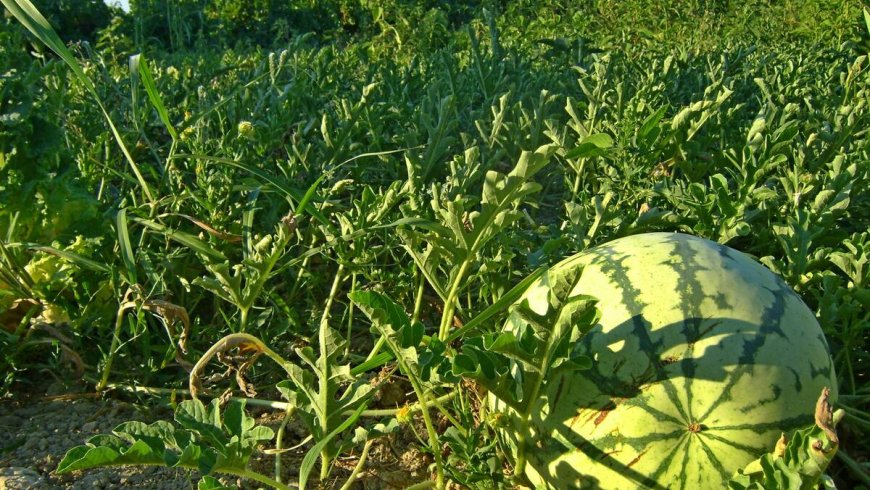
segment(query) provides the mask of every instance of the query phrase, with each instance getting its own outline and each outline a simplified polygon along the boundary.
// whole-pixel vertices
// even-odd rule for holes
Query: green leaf
[[[137,421],[123,422],[113,430],[114,434],[126,440],[131,443],[138,440],[145,442],[156,454],[162,454],[167,447],[179,447],[174,436],[175,429],[168,421],[157,421],[150,425]]]
[[[839,446],[839,438],[834,430],[836,425],[843,416],[843,410],[834,412],[828,400],[829,390],[825,387],[817,403],[815,414],[816,424],[797,430],[789,437],[783,434],[773,451],[748,464],[744,469],[738,470],[729,482],[729,490],[816,490],[825,479],[824,472],[836,454]]]
[[[160,119],[163,123],[173,140],[178,140],[178,135],[169,118],[168,112],[157,89],[152,75],[144,55],[137,54],[130,57],[129,64],[131,73],[138,73],[144,87],[151,103],[157,111]]]
[[[657,110],[645,119],[638,131],[636,143],[639,147],[643,149],[651,147],[660,133],[659,123],[668,109],[668,105],[664,105]]]
[[[105,437],[93,439],[85,446],[79,446],[69,450],[58,466],[56,473],[61,474],[77,470],[108,466],[133,465],[156,465],[163,464],[164,459],[162,453],[156,454],[146,442],[139,440],[127,447],[121,439],[110,440]],[[102,445],[97,446],[92,442],[98,442]]]
[[[518,410],[522,407],[523,397],[523,383],[518,381],[510,372],[512,366],[508,357],[503,355],[497,355],[488,351],[485,346],[486,341],[485,337],[475,337],[465,341],[462,347],[462,352],[454,357],[452,364],[452,372],[459,377],[474,379],[514,409]]]
[[[568,262],[549,270],[527,289],[523,300],[512,307],[504,331],[466,340],[459,355],[453,360],[453,371],[456,375],[475,379],[499,398],[525,416],[556,373],[568,370],[588,369],[591,365],[591,359],[574,351],[578,341],[598,320],[593,298],[574,292],[582,274],[582,268]]]
[[[419,397],[423,397],[424,382],[427,387],[442,381],[456,381],[456,379],[441,379],[445,375],[449,375],[445,344],[433,337],[427,346],[421,346],[423,335],[423,325],[418,323],[412,324],[403,309],[389,297],[373,291],[355,291],[349,295],[350,299],[368,316],[372,324],[372,331],[381,334],[387,347],[398,362],[400,371],[408,377]]]
[[[116,221],[118,242],[122,259],[128,274],[128,279],[132,285],[137,283],[137,275],[135,257],[133,252],[127,224],[126,208],[119,210],[116,216]]]
[[[190,234],[183,232],[171,229],[155,221],[141,218],[135,218],[136,222],[154,230],[162,234],[168,238],[181,244],[202,255],[221,260],[228,260],[222,253],[201,240]]]
[[[433,184],[431,206],[438,222],[416,223],[428,233],[404,232],[400,234],[403,244],[429,283],[445,303],[445,307],[439,338],[446,339],[447,332],[445,328],[457,307],[456,296],[463,287],[463,283],[472,268],[480,260],[479,253],[492,239],[519,219],[522,215],[519,207],[528,201],[530,196],[540,191],[541,186],[532,180],[533,176],[546,166],[553,151],[552,146],[543,146],[534,151],[524,151],[511,171],[505,174],[491,170],[486,172],[480,198],[461,194],[451,195],[443,188]],[[473,147],[466,151],[466,160],[476,160],[479,152]],[[447,281],[442,280],[438,275],[441,268],[447,268]],[[428,244],[424,252],[418,252],[423,242]],[[473,210],[472,205],[478,201],[480,206]]]
[[[250,165],[232,159],[200,154],[177,154],[172,157],[177,159],[188,158],[199,159],[227,165],[241,169],[251,174],[272,185],[280,191],[288,198],[297,203],[299,208],[298,214],[308,213],[325,226],[331,229],[333,226],[327,218],[309,202],[316,196],[312,190],[319,184],[320,180],[316,181],[308,190],[304,195],[299,189],[291,187],[277,177]]]
[[[451,366],[451,360],[447,350],[447,344],[441,341],[436,337],[432,337],[426,344],[418,348],[418,355],[419,375],[422,380],[432,385],[457,383],[461,379],[452,373]]]
[[[198,482],[197,490],[236,490],[239,488],[234,485],[226,486],[222,485],[218,480],[210,476],[206,475]]]
[[[193,284],[206,290],[226,301],[234,304],[238,302],[237,291],[227,288],[227,284],[214,278],[206,277],[197,277],[192,282]],[[217,274],[212,266],[208,268],[213,272]],[[219,264],[225,266],[228,271],[228,264]]]
[[[223,421],[223,427],[229,438],[229,443],[222,446],[215,446],[216,451],[221,455],[217,463],[220,469],[231,467],[238,470],[244,470],[251,455],[260,441],[273,439],[274,435],[273,429],[263,426],[255,426],[255,420],[244,412],[245,401],[234,401],[229,402],[224,412]],[[216,406],[213,401],[214,410],[217,411]]]
[[[238,403],[232,403],[226,408],[223,420],[224,424],[230,435],[242,438],[255,425],[255,421],[245,413],[244,409],[245,401]]]
[[[311,472],[321,452],[335,437],[343,432],[356,423],[364,409],[366,408],[367,404],[362,404],[340,425],[313,446],[305,455],[299,469],[299,489],[304,490]]]
[[[94,98],[98,105],[111,130],[116,141],[135,175],[137,180],[148,200],[153,202],[154,198],[149,186],[142,175],[138,166],[126,147],[121,136],[100,99],[95,87],[78,62],[48,22],[29,0],[2,0],[3,4],[14,17],[38,39],[58,55],[70,68],[76,77]]]
[[[304,370],[295,366],[284,366],[291,378],[278,384],[278,388],[287,399],[292,402],[299,417],[321,449],[325,465],[340,452],[340,441],[333,441],[329,434],[343,422],[345,413],[352,411],[365,404],[374,388],[365,380],[357,378],[351,374],[350,366],[339,362],[346,350],[347,340],[328,325],[328,321],[322,320],[318,337],[319,343],[317,351],[309,346],[295,349],[296,353],[308,369]],[[344,391],[339,393],[344,386]]]
[[[438,253],[435,247],[429,247],[421,253],[417,251],[420,242],[423,241],[423,235],[412,231],[400,230],[399,236],[403,239],[403,247],[409,254],[430,285],[442,301],[446,301],[447,297],[446,289],[437,273],[438,266],[441,261],[438,255],[446,252],[453,257],[454,261],[458,253],[451,242],[442,245],[439,241]],[[433,236],[426,238],[433,241],[439,240]],[[441,227],[440,233],[445,234],[446,228]]]
[[[297,204],[298,208],[304,212],[308,212],[317,218],[322,223],[325,218],[320,212],[312,207],[308,207],[309,202],[310,202],[316,198],[319,201],[323,201],[322,197],[318,196],[316,192],[317,188],[322,182],[326,178],[326,174],[323,174],[316,179],[309,187]]]
[[[382,423],[379,423],[374,426],[369,428],[359,427],[355,429],[353,441],[356,444],[362,444],[370,440],[389,435],[399,431],[400,427],[397,419],[393,416],[386,424]]]
[[[223,447],[229,443],[229,438],[223,433],[220,413],[219,400],[214,398],[208,408],[198,399],[193,400],[187,400],[178,405],[175,415],[175,420],[180,426],[200,434],[211,445],[218,447]]]
[[[260,188],[253,188],[248,194],[245,205],[245,208],[242,214],[242,225],[243,243],[244,247],[243,251],[243,255],[246,260],[250,260],[254,254],[253,231],[253,227],[254,215],[257,209],[256,202],[260,193]]]
[[[609,149],[613,146],[613,141],[611,137],[604,133],[597,133],[582,138],[576,147],[566,152],[565,157],[567,159],[586,158],[603,155]]]
[[[207,408],[200,400],[185,401],[177,407],[175,417],[177,424],[183,428],[178,429],[167,421],[159,421],[149,425],[141,422],[126,422],[118,426],[111,435],[98,435],[91,438],[85,446],[76,447],[69,451],[59,467],[59,471],[64,472],[102,466],[129,465],[162,465],[170,467],[196,468],[204,474],[229,470],[237,473],[245,469],[252,453],[260,441],[273,439],[274,433],[269,427],[255,426],[254,420],[244,412],[244,402],[232,401],[227,406],[223,420],[220,416],[219,401],[215,398]]]
[[[416,345],[410,341],[419,337],[414,333],[408,332],[417,328],[411,324],[407,315],[401,307],[385,295],[372,291],[356,291],[349,294],[350,299],[369,317],[372,323],[372,331],[382,335],[393,354],[404,368],[409,371],[412,375],[419,372]]]

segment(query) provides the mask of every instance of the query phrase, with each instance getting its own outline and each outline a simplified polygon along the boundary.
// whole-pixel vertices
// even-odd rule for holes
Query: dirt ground
[[[58,390],[50,385],[47,389],[0,398],[0,490],[85,489],[195,489],[200,476],[194,471],[156,467],[117,467],[96,469],[57,475],[54,470],[70,448],[82,444],[94,434],[108,433],[121,422],[137,420],[149,423],[159,419],[172,420],[172,412],[167,408],[120,394],[69,393],[55,394]],[[365,470],[353,488],[375,489],[402,488],[427,478],[426,458],[415,449],[413,433],[406,431],[373,446]],[[339,458],[331,474],[333,480],[325,483],[321,488],[337,488],[342,485],[358,459],[352,453]],[[282,454],[283,482],[295,483],[299,464],[310,445]],[[267,425],[277,430],[283,416],[282,412],[254,408],[248,412],[257,419],[258,424]],[[274,456],[257,451],[250,467],[274,477]],[[285,437],[285,447],[291,447],[303,439],[307,433],[304,428],[289,423]],[[237,485],[242,489],[261,488],[257,483],[214,474],[224,483]]]

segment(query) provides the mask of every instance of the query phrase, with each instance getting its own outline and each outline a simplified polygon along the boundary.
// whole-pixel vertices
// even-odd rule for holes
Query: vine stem
[[[435,458],[436,466],[436,485],[438,489],[444,489],[445,487],[442,458],[440,448],[438,445],[438,436],[431,419],[429,412],[429,405],[427,401],[428,396],[414,375],[409,375],[408,378],[419,398],[419,402],[422,408],[421,412],[427,431],[429,440],[429,444]]]
[[[525,406],[520,414],[520,426],[517,432],[517,453],[515,471],[515,477],[525,475],[526,457],[526,436],[529,431],[529,424],[532,408],[535,402],[538,398],[545,379],[548,376],[554,353],[554,349],[558,342],[548,344],[541,363],[538,367],[540,374],[534,381]],[[562,331],[564,327],[560,328],[558,324],[555,330],[549,334],[558,339],[562,337]]]
[[[234,472],[223,470],[225,472],[253,480],[270,486],[279,490],[289,490],[299,488],[297,487],[284,484],[265,475],[249,470],[247,468],[239,472]]]
[[[459,291],[464,280],[466,274],[471,264],[471,259],[466,259],[462,263],[452,284],[444,305],[444,309],[439,330],[439,340],[446,341],[449,335],[450,324],[452,324],[458,298]]]
[[[351,353],[351,343],[352,331],[354,320],[354,303],[350,302],[348,306],[347,323],[347,337],[346,335],[347,342],[345,350],[345,357],[349,357]],[[351,275],[351,282],[350,291],[352,292],[356,290],[357,280],[357,273],[353,272]]]
[[[517,432],[517,454],[515,470],[515,475],[522,475],[525,473],[526,459],[526,435],[529,429],[530,410],[534,403],[530,401],[521,414],[520,422],[520,426]],[[538,399],[538,394],[540,390],[546,370],[542,374],[534,383],[529,400],[533,401]]]
[[[267,476],[245,468],[241,469],[217,467],[211,470],[215,473],[221,473],[236,476],[253,480],[279,490],[296,490],[299,486],[285,484],[275,480]],[[185,468],[193,470],[200,470],[199,466],[195,464],[179,464],[175,467]],[[137,463],[136,466],[158,466],[165,467],[165,465],[158,463]]]
[[[321,319],[319,330],[320,369],[321,373],[319,377],[319,388],[320,406],[326,408],[321,416],[320,424],[324,435],[331,432],[328,422],[331,408],[335,401],[329,399],[330,377],[330,366],[327,342],[327,332],[329,325],[330,310],[341,283],[345,264],[339,263]],[[328,476],[331,459],[330,449],[327,444],[321,452],[321,468],[320,477],[321,481],[325,480]]]
[[[421,269],[417,266],[416,271],[418,281],[418,285],[415,297],[414,309],[413,312],[411,322],[415,323],[419,321],[422,308],[423,298],[425,287],[425,277]]]
[[[349,490],[359,474],[364,467],[371,447],[375,439],[370,439],[365,443],[361,454],[359,460],[344,485],[339,490]]]
[[[292,365],[276,352],[270,348],[258,338],[252,335],[244,333],[237,333],[227,335],[211,346],[200,358],[191,370],[188,381],[189,393],[193,399],[198,398],[199,393],[200,375],[209,361],[220,352],[224,352],[233,348],[240,347],[245,347],[258,353],[257,355],[264,354],[282,367],[294,382],[296,381],[294,372],[290,368]]]
[[[108,354],[101,378],[96,387],[97,392],[103,391],[107,385],[114,358],[120,344],[120,338],[124,315],[126,310],[136,306],[135,302],[127,300],[125,294],[125,299],[120,303],[116,316],[116,321],[114,327],[112,341]]]
[[[151,395],[168,395],[177,394],[190,395],[190,391],[185,389],[159,388],[130,386],[110,383],[106,385],[105,390],[119,390],[134,393],[143,393]],[[286,410],[292,406],[288,403],[284,402],[242,397],[232,397],[228,400],[235,401],[244,401],[248,405],[252,405],[271,408],[279,410]],[[371,409],[365,410],[359,415],[362,417],[375,418],[395,416],[402,408],[394,409]],[[450,400],[457,396],[457,392],[453,391],[432,400],[432,403],[440,404]],[[406,407],[412,414],[422,410],[422,406],[417,402]],[[355,411],[348,410],[342,414],[349,417]],[[201,396],[211,396],[206,393]]]
[[[244,333],[246,330],[248,321],[249,309],[248,307],[239,307],[240,315],[239,332]]]
[[[426,489],[431,488],[436,485],[436,483],[431,481],[425,481],[410,486],[405,489],[406,490],[422,490]]]
[[[276,435],[276,444],[275,448],[277,451],[275,455],[275,480],[281,483],[282,464],[282,460],[283,438],[286,427],[287,424],[295,412],[296,407],[288,404],[288,405],[283,418]]]

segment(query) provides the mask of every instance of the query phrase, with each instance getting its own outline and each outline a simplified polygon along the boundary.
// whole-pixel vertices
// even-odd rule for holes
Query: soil
[[[68,449],[82,444],[93,435],[110,432],[120,423],[134,419],[148,423],[161,419],[172,420],[172,413],[168,408],[150,404],[114,393],[99,395],[92,393],[52,394],[58,391],[56,385],[0,399],[0,490],[87,489],[151,489],[156,490],[195,489],[200,476],[197,472],[184,469],[133,466],[101,468],[58,475],[54,471]],[[353,488],[375,489],[402,488],[428,478],[426,459],[416,448],[415,435],[409,430],[373,445],[365,468]],[[323,483],[322,488],[340,488],[357,462],[357,455],[351,454],[337,459],[329,481]],[[283,482],[293,485],[296,481],[299,465],[311,443],[282,455]],[[255,408],[248,412],[256,418],[258,424],[270,426],[277,431],[284,412]],[[258,450],[252,459],[250,467],[266,475],[274,476],[275,457]],[[285,447],[291,447],[302,441],[307,433],[306,429],[290,423],[285,431]],[[241,489],[262,488],[258,483],[214,474],[225,485],[236,485]]]

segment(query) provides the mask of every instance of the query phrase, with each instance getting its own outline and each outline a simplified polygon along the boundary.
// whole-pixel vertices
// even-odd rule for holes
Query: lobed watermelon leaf
[[[154,453],[145,441],[137,441],[128,446],[120,438],[112,436],[96,436],[88,441],[88,445],[75,447],[69,450],[57,468],[57,474],[84,469],[106,466],[130,465],[139,464],[163,464],[163,455]]]
[[[462,345],[462,352],[453,359],[453,374],[475,379],[496,396],[520,413],[527,413],[537,397],[546,387],[547,377],[561,371],[589,369],[592,359],[575,351],[578,339],[596,324],[597,314],[593,297],[573,293],[582,273],[582,268],[565,268],[560,270],[549,270],[543,278],[540,290],[526,298],[511,310],[509,322],[516,328],[469,339]]]
[[[835,455],[840,443],[834,428],[843,415],[842,409],[834,413],[828,399],[830,391],[825,387],[816,406],[816,423],[812,426],[797,430],[790,439],[783,433],[773,452],[764,455],[737,472],[728,484],[730,490],[811,490],[819,488],[820,483],[826,488],[833,488],[832,480],[824,472]]]
[[[407,315],[397,303],[385,295],[371,291],[354,291],[347,296],[368,316],[372,323],[371,332],[380,334],[386,346],[395,358],[401,372],[406,375],[414,390],[423,409],[422,414],[429,438],[429,448],[435,457],[436,477],[439,486],[443,485],[443,465],[441,457],[439,439],[428,410],[430,404],[437,403],[433,398],[438,382],[443,381],[441,372],[446,365],[446,349],[444,344],[434,339],[430,339],[431,349],[422,345],[423,337],[423,326],[417,322],[411,322]]]
[[[575,292],[582,275],[583,267],[564,267],[548,270],[538,284],[527,291],[523,300],[511,309],[507,326],[504,331],[469,339],[463,344],[461,353],[453,359],[453,373],[458,376],[474,379],[517,413],[517,453],[515,475],[524,479],[527,445],[526,436],[533,410],[542,393],[547,393],[550,381],[559,373],[589,369],[592,365],[592,359],[577,350],[578,340],[597,323],[598,315],[595,298]]]
[[[288,379],[278,383],[277,387],[284,398],[294,404],[297,414],[318,443],[327,438],[331,431],[342,424],[345,419],[344,414],[365,405],[373,392],[371,386],[351,375],[350,365],[340,363],[340,356],[345,351],[346,341],[334,330],[327,325],[322,325],[323,332],[319,339],[324,343],[317,353],[309,346],[296,349],[296,354],[304,361],[306,369],[295,366],[289,367],[295,374]],[[323,446],[328,458],[333,457],[340,452],[341,442],[330,437],[330,441]]]
[[[430,206],[437,220],[426,223],[415,223],[416,227],[425,230],[402,230],[399,235],[406,249],[424,276],[445,304],[438,335],[439,340],[446,341],[454,321],[454,312],[460,311],[457,300],[459,292],[466,286],[464,282],[473,268],[479,267],[480,252],[494,238],[524,216],[520,208],[543,188],[532,178],[546,166],[554,150],[553,146],[545,145],[533,152],[524,151],[513,169],[506,174],[489,169],[483,176],[483,184],[480,197],[468,195],[445,186],[433,185]],[[462,158],[464,167],[474,168],[480,165],[480,151],[476,146],[467,150]],[[419,250],[424,241],[427,245],[423,251]],[[600,145],[605,143],[595,139]]]
[[[244,401],[231,401],[222,418],[217,398],[207,407],[198,399],[183,402],[178,406],[175,417],[178,427],[166,421],[158,421],[150,425],[140,422],[125,422],[116,427],[112,434],[98,435],[90,438],[86,444],[70,449],[57,467],[57,474],[98,467],[128,465],[162,465],[170,467],[196,468],[204,474],[226,471],[234,473],[244,472],[249,459],[259,442],[272,439],[274,434],[270,427],[256,426],[254,419],[244,413]]]

